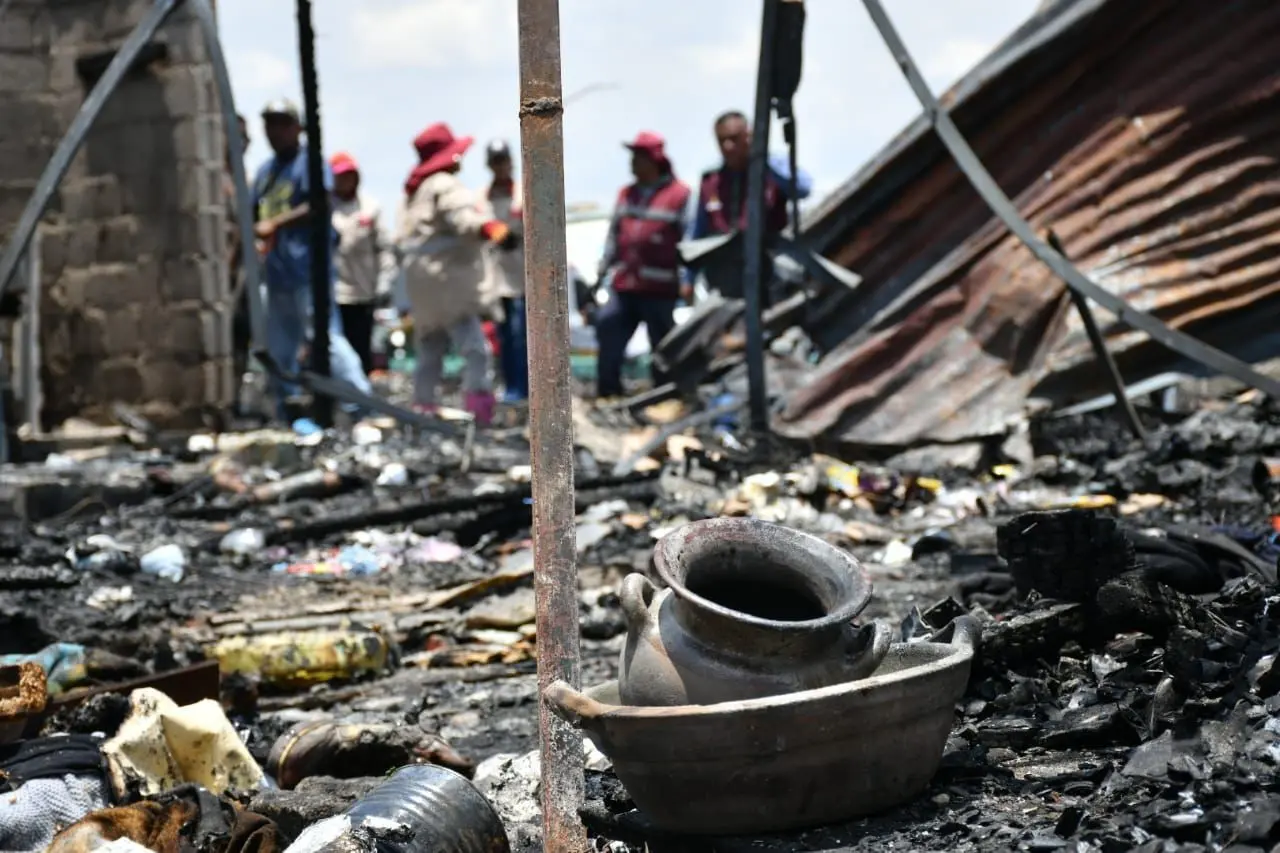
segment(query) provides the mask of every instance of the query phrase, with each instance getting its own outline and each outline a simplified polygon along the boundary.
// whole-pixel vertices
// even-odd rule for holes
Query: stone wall
[[[126,78],[109,99],[46,212],[41,228],[43,279],[40,322],[44,427],[54,426],[72,415],[102,420],[113,402],[129,403],[160,425],[196,425],[207,407],[226,405],[230,395],[230,308],[225,253],[225,218],[221,190],[224,138],[211,67],[194,17],[180,6],[155,38],[165,54]],[[0,23],[0,128],[0,231],[7,238],[45,165],[92,86],[77,67],[118,47],[150,5],[149,0],[13,0]]]

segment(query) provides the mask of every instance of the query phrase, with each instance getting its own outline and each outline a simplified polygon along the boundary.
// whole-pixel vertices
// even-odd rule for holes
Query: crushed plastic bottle
[[[186,555],[180,546],[171,543],[159,547],[143,555],[140,559],[140,566],[143,572],[176,583],[181,581],[184,577],[186,564]]]
[[[247,556],[258,552],[266,547],[266,538],[264,532],[257,528],[240,528],[228,532],[219,542],[220,553],[239,556]]]
[[[381,672],[393,665],[396,654],[387,639],[375,631],[354,628],[345,630],[276,633],[226,638],[208,649],[211,656],[217,659],[223,674],[238,673],[257,676],[265,683],[281,687],[297,687]]]

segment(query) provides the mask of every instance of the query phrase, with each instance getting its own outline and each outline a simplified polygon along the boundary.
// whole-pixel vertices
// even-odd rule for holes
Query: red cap
[[[670,161],[665,152],[665,140],[661,135],[650,131],[643,131],[637,134],[633,141],[623,143],[625,147],[634,152],[641,152],[647,155],[667,171],[671,171],[672,167]]]
[[[334,176],[350,172],[358,172],[359,168],[357,163],[351,155],[345,152],[340,152],[331,157],[329,163],[332,172]]]

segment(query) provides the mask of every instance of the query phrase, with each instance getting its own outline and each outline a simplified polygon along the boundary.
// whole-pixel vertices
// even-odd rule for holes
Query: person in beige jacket
[[[372,340],[375,310],[380,296],[389,292],[397,267],[394,251],[383,233],[379,205],[359,192],[360,178],[358,163],[345,151],[329,158],[334,180],[332,223],[339,239],[334,256],[336,275],[336,301],[346,336],[359,356],[366,374],[373,372]]]
[[[413,142],[420,160],[405,183],[395,242],[403,260],[401,268],[403,294],[412,317],[417,354],[417,366],[414,379],[414,406],[420,410],[434,410],[442,374],[444,357],[450,342],[466,361],[462,381],[466,408],[482,426],[491,422],[494,406],[490,375],[491,358],[479,316],[484,309],[483,295],[488,271],[485,256],[486,247],[494,245],[510,252],[519,242],[506,224],[491,217],[483,200],[467,188],[458,177],[461,158],[474,141],[473,137],[456,138],[446,123],[436,123],[419,134]]]

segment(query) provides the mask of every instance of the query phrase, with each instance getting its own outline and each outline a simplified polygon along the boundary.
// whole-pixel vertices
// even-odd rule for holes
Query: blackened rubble
[[[1279,420],[1266,404],[1242,403],[1201,411],[1161,428],[1141,447],[1105,417],[1065,418],[1033,426],[1034,463],[915,473],[742,444],[724,423],[651,444],[655,461],[624,477],[611,477],[613,458],[578,453],[578,531],[585,685],[615,677],[624,628],[615,588],[627,571],[647,571],[655,537],[681,522],[717,515],[753,515],[819,534],[859,555],[876,585],[868,615],[899,620],[905,635],[922,636],[967,611],[985,622],[984,644],[937,779],[917,802],[873,819],[774,839],[679,840],[656,837],[597,754],[589,765],[587,819],[600,849],[795,850],[1222,849],[1269,850],[1280,813],[1280,632],[1273,623],[1276,555],[1269,541],[1276,489],[1254,463],[1280,452]],[[337,669],[311,681],[224,671],[221,701],[258,764],[268,767],[272,747],[295,726],[331,721],[365,727],[366,740],[397,726],[393,753],[417,750],[476,765],[476,783],[499,804],[516,849],[536,849],[536,782],[536,686],[532,654],[527,447],[518,432],[496,431],[477,440],[463,469],[464,449],[439,439],[332,440],[312,448],[263,435],[214,452],[181,444],[165,452],[122,448],[75,483],[76,501],[27,500],[28,516],[6,527],[0,576],[0,653],[33,653],[59,642],[88,649],[78,684],[106,684],[198,663],[230,644],[291,643],[292,654],[316,655],[313,637],[385,637],[389,652],[358,672]],[[372,782],[326,778],[336,767],[312,754],[298,789],[253,798],[287,833],[346,806]],[[129,709],[120,699],[101,695],[75,709],[51,709],[44,732],[114,732]],[[117,506],[88,504],[94,480],[113,467],[133,470],[137,494],[112,493]],[[159,574],[153,552],[171,544],[181,548],[181,577]],[[622,455],[653,433],[602,426]]]

